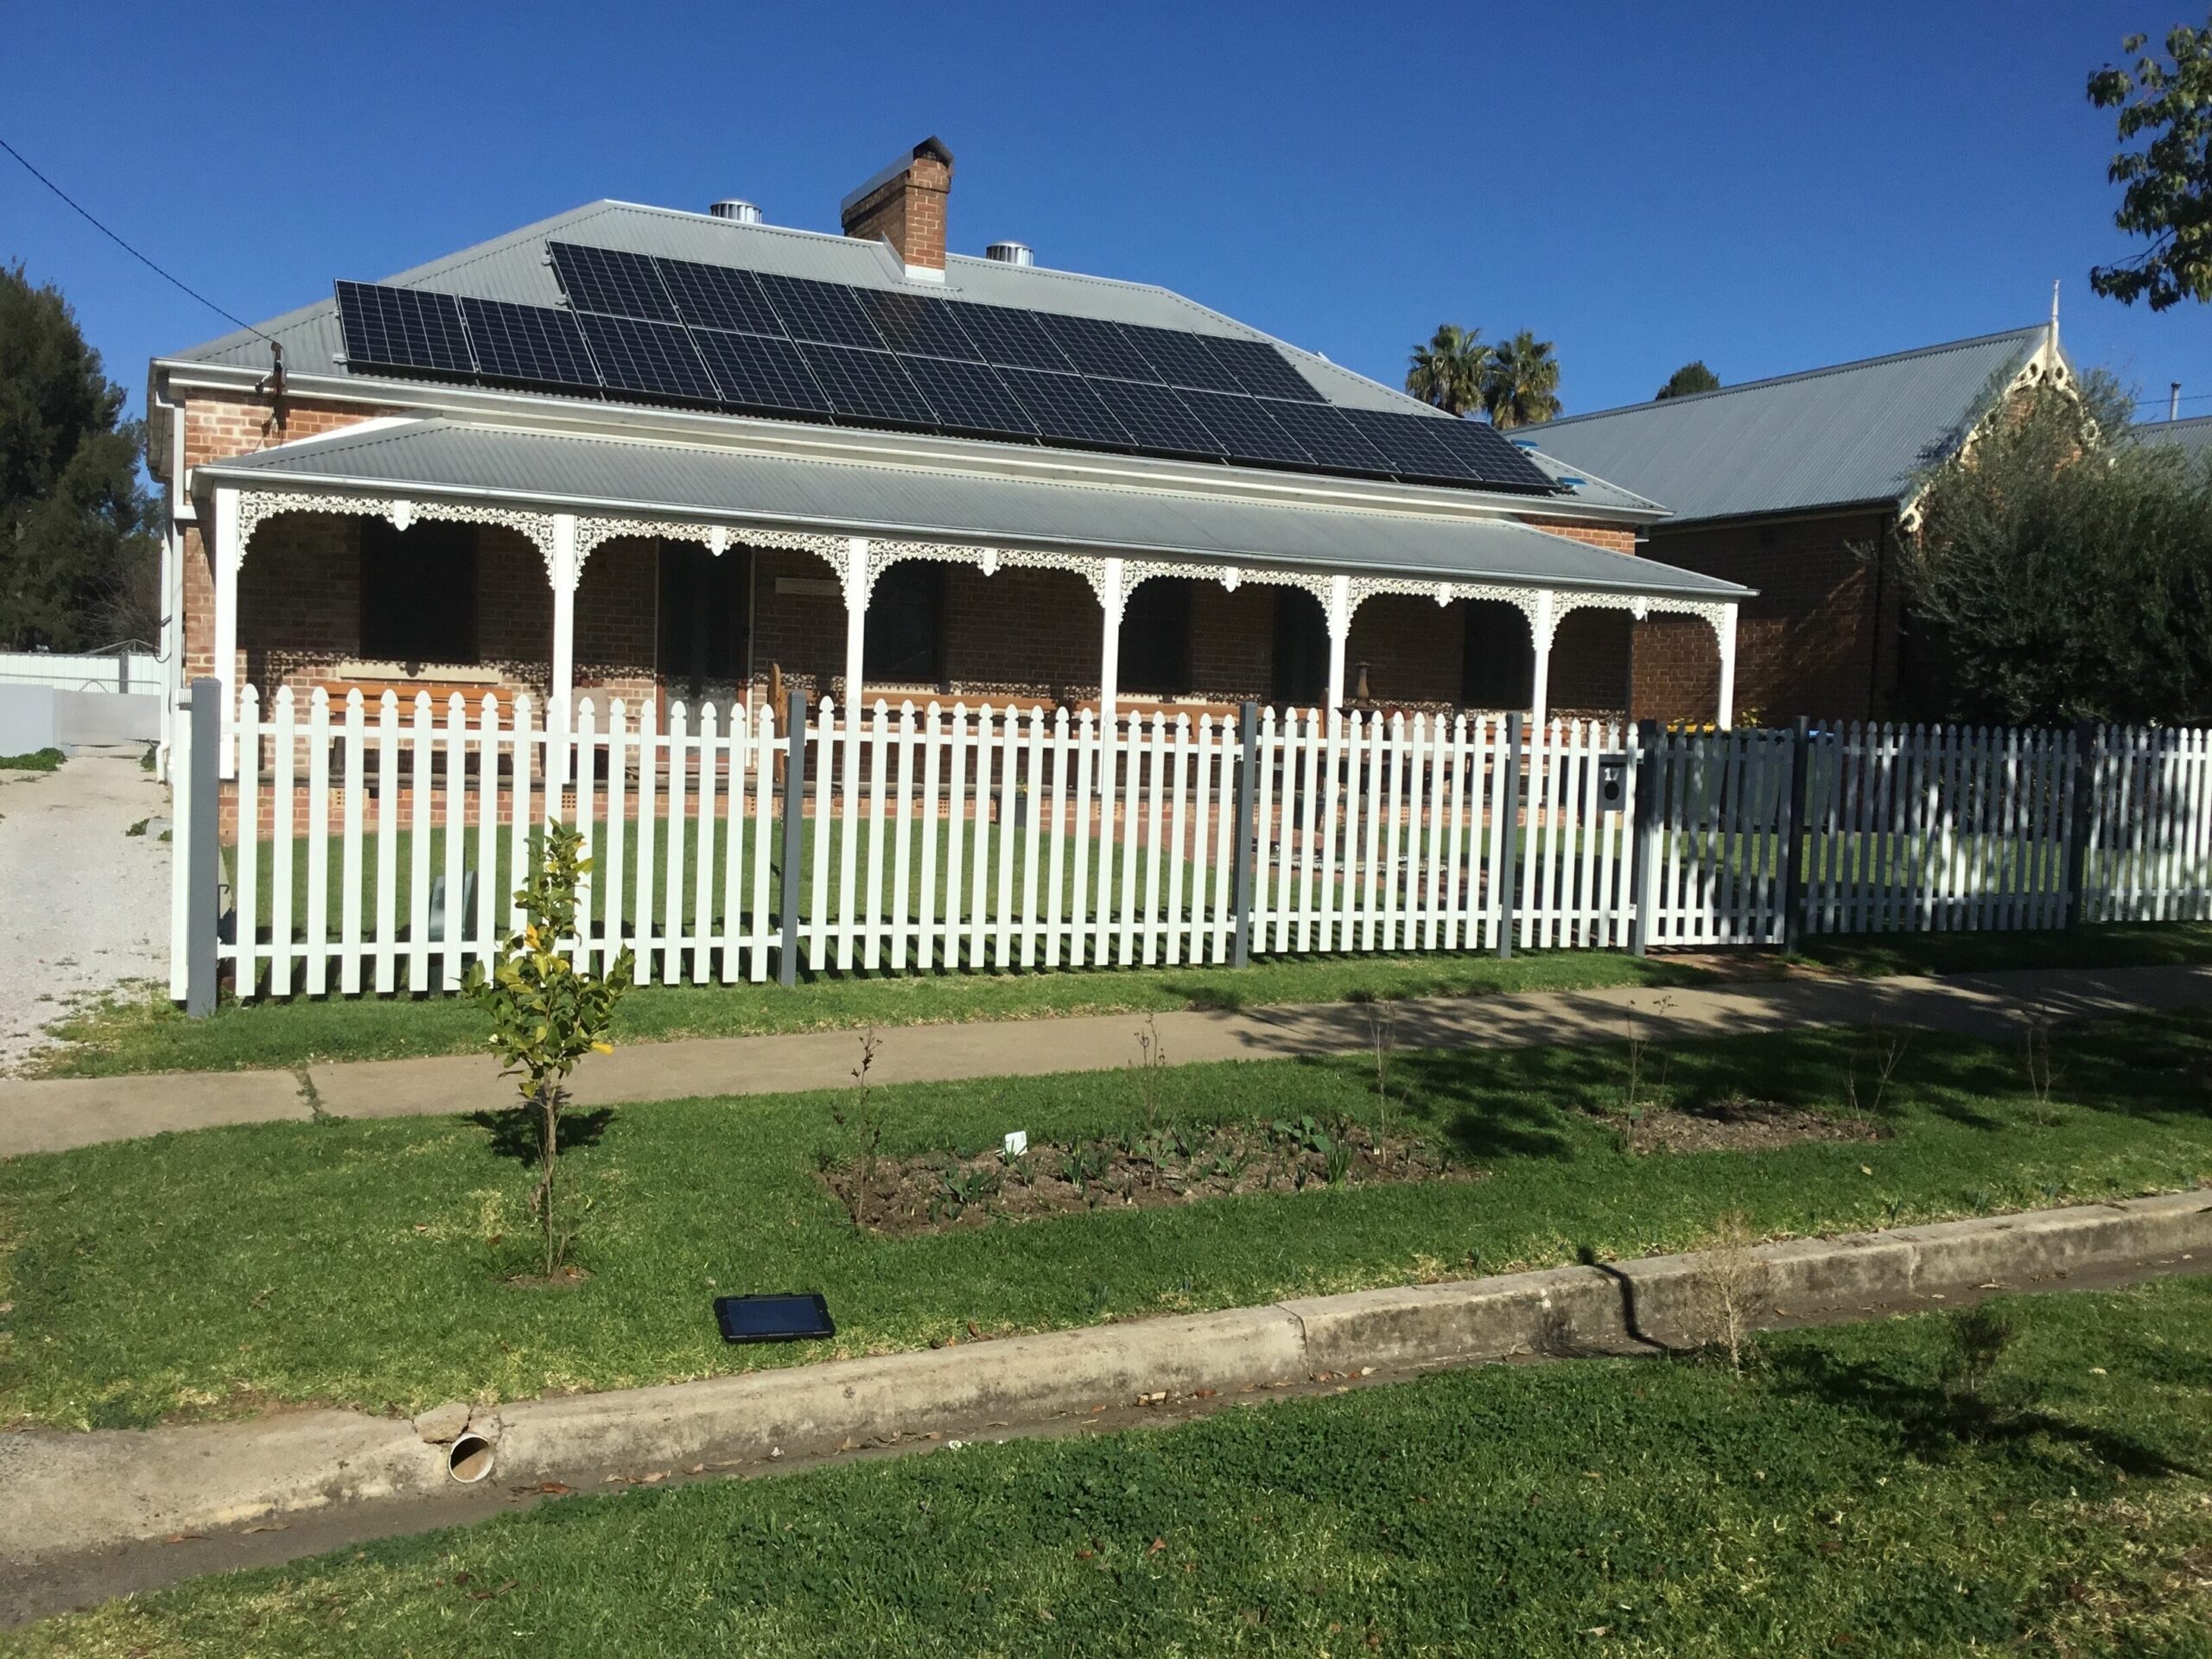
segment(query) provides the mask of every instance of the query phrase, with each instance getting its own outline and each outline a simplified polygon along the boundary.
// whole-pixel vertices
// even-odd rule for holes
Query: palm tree
[[[1560,369],[1554,353],[1554,342],[1538,340],[1525,328],[1491,351],[1481,391],[1481,402],[1495,427],[1508,428],[1548,421],[1560,414],[1562,405],[1557,393]]]
[[[1456,416],[1478,406],[1493,348],[1481,342],[1479,330],[1468,330],[1449,323],[1440,325],[1429,342],[1414,348],[1405,384],[1406,391]]]

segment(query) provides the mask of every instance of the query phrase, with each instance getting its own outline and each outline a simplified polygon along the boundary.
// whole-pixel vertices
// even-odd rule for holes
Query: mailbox
[[[1606,812],[1618,812],[1624,808],[1630,758],[1624,753],[1601,754],[1598,759],[1598,789],[1599,809]]]

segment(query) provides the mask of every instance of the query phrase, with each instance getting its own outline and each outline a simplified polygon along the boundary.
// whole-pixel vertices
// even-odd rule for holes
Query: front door
[[[655,667],[663,703],[680,699],[695,709],[703,699],[722,703],[742,698],[750,668],[752,551],[734,545],[718,556],[699,543],[671,539],[662,543],[659,554]]]

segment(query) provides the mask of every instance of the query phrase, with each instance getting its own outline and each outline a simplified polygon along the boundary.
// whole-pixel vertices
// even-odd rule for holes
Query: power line
[[[0,138],[0,146],[38,181],[81,217],[155,273],[207,308],[245,331],[276,345],[270,337],[212,301],[158,264],[118,234],[42,173],[3,138]]]

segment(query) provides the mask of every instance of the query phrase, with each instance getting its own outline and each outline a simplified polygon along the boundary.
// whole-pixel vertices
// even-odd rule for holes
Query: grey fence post
[[[1254,891],[1258,776],[1257,705],[1249,700],[1242,704],[1239,715],[1241,749],[1235,807],[1235,834],[1233,863],[1233,930],[1231,966],[1236,968],[1249,967]]]
[[[801,905],[801,876],[804,861],[803,836],[809,698],[804,691],[794,689],[789,691],[785,725],[787,748],[782,796],[782,826],[781,940],[779,958],[779,982],[784,987],[797,985]]]
[[[1498,895],[1499,928],[1496,955],[1502,959],[1512,957],[1513,938],[1520,887],[1522,846],[1521,813],[1524,715],[1516,711],[1507,715],[1508,747],[1507,776],[1496,797],[1504,821],[1501,832],[1507,837],[1505,852],[1500,864],[1502,893]]]
[[[213,1013],[217,1005],[220,872],[219,812],[222,683],[210,677],[194,681],[190,698],[190,763],[185,855],[188,860],[186,1013],[198,1020]]]
[[[2098,779],[2096,726],[2085,719],[2075,723],[2074,733],[2071,801],[2067,823],[2068,842],[2065,850],[2064,926],[2069,933],[2082,925],[2085,908],[2088,844],[2094,816]]]
[[[1808,718],[1800,715],[1795,721],[1787,791],[1781,808],[1780,871],[1783,894],[1782,944],[1785,955],[1797,955],[1805,931],[1806,850],[1802,844],[1809,830],[1810,741]]]
[[[1661,728],[1657,721],[1647,720],[1637,722],[1637,791],[1632,845],[1632,876],[1635,907],[1630,950],[1637,957],[1648,955],[1653,912],[1656,907],[1660,853],[1659,832],[1663,815],[1663,780]]]

